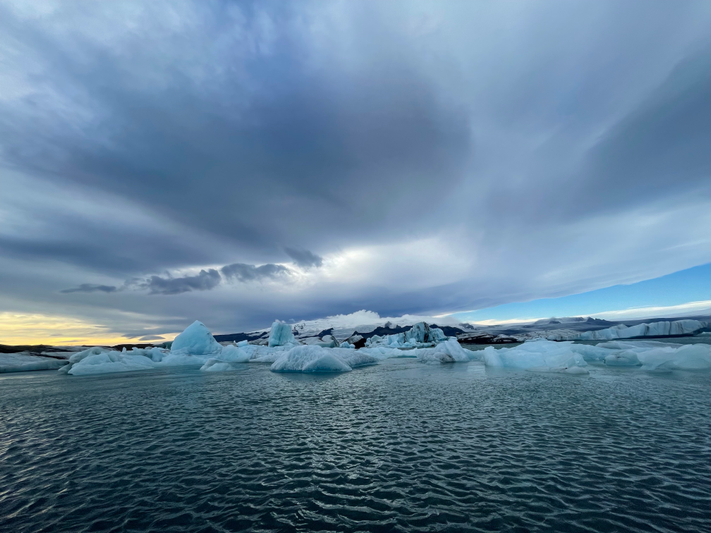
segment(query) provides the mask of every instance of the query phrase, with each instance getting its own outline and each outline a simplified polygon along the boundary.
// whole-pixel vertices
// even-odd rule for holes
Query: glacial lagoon
[[[67,531],[465,531],[709,531],[711,519],[711,372],[643,372],[636,368],[593,366],[586,376],[486,368],[481,361],[436,366],[400,357],[338,375],[274,373],[265,365],[244,363],[226,372],[202,372],[195,366],[89,376],[68,376],[52,371],[0,375],[0,532]]]

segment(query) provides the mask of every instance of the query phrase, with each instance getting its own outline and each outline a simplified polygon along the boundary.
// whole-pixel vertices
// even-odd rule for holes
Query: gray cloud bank
[[[314,267],[321,267],[323,264],[323,258],[307,250],[285,247],[285,251],[294,261],[297,265],[305,268]]]
[[[100,292],[109,293],[117,291],[117,286],[112,286],[95,284],[82,284],[75,288],[65,289],[60,292],[68,294],[71,293],[83,292],[86,293]]]
[[[144,313],[162,328],[178,327],[196,316],[220,330],[261,326],[275,318],[308,318],[369,308],[386,315],[464,310],[513,301],[562,295],[653,277],[711,261],[711,244],[703,231],[711,205],[711,43],[709,2],[605,1],[594,2],[428,3],[248,3],[208,2],[0,3],[0,185],[2,192],[0,292],[9,307],[119,320],[132,313]],[[296,277],[282,263],[285,254],[315,282],[285,284]],[[141,290],[121,290],[124,279],[142,282]],[[98,309],[101,293],[111,293],[111,308]],[[150,275],[165,272],[199,272],[188,276]]]

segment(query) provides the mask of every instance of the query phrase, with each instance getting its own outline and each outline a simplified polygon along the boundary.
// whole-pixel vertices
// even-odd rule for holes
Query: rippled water
[[[651,375],[638,370],[602,369],[584,377],[486,371],[480,363],[432,366],[405,359],[392,359],[375,366],[332,377],[274,374],[265,366],[245,364],[243,370],[212,374],[190,369],[77,378],[42,372],[2,376],[0,387],[0,532],[74,531],[366,531],[711,531],[711,377],[707,374]]]

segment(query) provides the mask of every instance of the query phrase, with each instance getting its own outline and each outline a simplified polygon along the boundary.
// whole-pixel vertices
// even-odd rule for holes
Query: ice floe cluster
[[[577,337],[581,340],[605,340],[624,339],[644,337],[659,337],[692,335],[707,327],[707,323],[696,320],[686,319],[687,320],[669,321],[663,321],[639,324],[634,326],[629,327],[623,324],[600,330],[583,332]]]
[[[488,368],[510,368],[541,372],[548,372],[586,374],[590,365],[601,365],[619,367],[635,367],[649,371],[698,370],[711,370],[711,345],[701,343],[695,344],[678,344],[653,341],[612,341],[596,345],[576,344],[572,342],[555,342],[544,340],[528,341],[516,347],[495,349],[489,346],[483,352],[483,361]]]
[[[73,375],[83,375],[135,371],[173,366],[200,366],[201,370],[211,372],[235,369],[242,363],[271,363],[271,370],[277,372],[303,372],[307,373],[332,372],[347,372],[359,367],[375,364],[380,360],[392,357],[414,357],[425,363],[444,363],[465,362],[476,358],[476,353],[461,347],[455,338],[447,338],[439,328],[431,328],[425,323],[417,323],[407,332],[375,339],[367,348],[356,350],[354,345],[348,341],[340,342],[332,335],[326,336],[319,343],[304,345],[296,340],[289,325],[276,320],[271,327],[267,344],[251,344],[246,341],[222,345],[216,341],[206,326],[197,320],[173,340],[170,350],[162,348],[137,348],[119,351],[100,347],[93,347],[74,354],[69,359],[69,364],[61,368],[61,372]]]
[[[381,336],[375,335],[367,339],[365,346],[368,347],[385,346],[389,346],[393,348],[416,348],[431,347],[447,340],[447,337],[441,328],[430,328],[428,324],[424,322],[420,322],[415,324],[407,331],[395,334]]]
[[[206,373],[239,369],[245,363],[268,363],[273,372],[333,373],[346,372],[390,358],[409,357],[428,364],[461,363],[478,360],[490,369],[515,369],[536,372],[584,374],[596,366],[639,368],[646,371],[711,370],[711,344],[678,344],[644,340],[612,340],[595,345],[576,343],[571,341],[557,342],[543,339],[531,340],[510,348],[487,347],[483,350],[473,351],[462,347],[455,337],[447,337],[440,328],[429,327],[425,322],[414,324],[409,330],[396,334],[370,337],[366,342],[352,337],[340,342],[333,334],[326,334],[315,342],[304,344],[295,337],[290,325],[277,321],[273,323],[266,343],[252,343],[245,341],[219,344],[205,325],[197,320],[176,337],[169,349],[157,347],[117,351],[109,348],[93,347],[71,354],[67,361],[42,361],[43,368],[59,368],[60,372],[76,376],[144,370],[180,366],[196,366]],[[654,323],[655,330],[667,335],[692,330],[698,326],[693,320]],[[631,328],[617,328],[615,334],[637,333],[644,328],[636,326]],[[593,333],[607,335],[605,329]],[[354,342],[358,342],[363,347],[356,349]]]

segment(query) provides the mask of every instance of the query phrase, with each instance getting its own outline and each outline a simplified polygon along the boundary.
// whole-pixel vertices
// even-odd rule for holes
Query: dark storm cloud
[[[586,179],[575,198],[578,204],[599,212],[610,208],[625,209],[661,198],[667,199],[691,193],[711,195],[711,47],[684,59],[674,69],[660,86],[627,117],[613,128],[590,152],[586,167]]]
[[[65,293],[72,293],[83,292],[87,293],[100,292],[109,293],[117,291],[117,287],[113,286],[93,284],[82,284],[77,287],[68,289],[65,289],[60,292]]]
[[[94,321],[104,300],[76,285],[89,279],[120,288],[110,294],[117,313],[103,312],[110,320],[146,321],[129,313],[146,313],[167,332],[199,317],[228,333],[234,320],[256,327],[280,317],[306,318],[370,308],[383,314],[455,310],[585,290],[670,272],[711,260],[703,225],[709,194],[710,60],[708,2],[432,2],[333,3],[125,2],[0,4],[0,136],[0,234],[2,295],[11,294],[15,306],[24,309],[24,301],[62,313],[73,304]],[[286,252],[303,273],[279,265]],[[271,281],[289,282],[289,291],[272,290]],[[192,276],[148,275],[163,272],[198,272]]]
[[[267,264],[259,266],[241,263],[236,263],[222,267],[221,271],[225,278],[242,282],[259,281],[267,279],[276,280],[292,273],[287,267],[276,264]]]
[[[218,271],[214,269],[201,270],[198,275],[173,278],[165,278],[155,275],[139,285],[148,289],[151,294],[173,295],[193,291],[205,291],[212,290],[220,284],[222,279]]]
[[[321,267],[323,264],[323,258],[320,256],[308,250],[285,247],[285,251],[293,260],[296,265],[306,268],[313,267]]]
[[[139,338],[139,341],[148,341],[159,340],[163,340],[162,336],[154,335],[147,335]]]
[[[77,56],[74,42],[63,33],[61,40],[37,27],[15,21],[12,13],[3,13],[4,30],[43,59],[43,71],[37,80],[63,95],[72,95],[72,104],[29,98],[0,107],[4,157],[18,167],[127,195],[193,227],[200,227],[262,252],[304,234],[335,243],[346,235],[369,233],[380,239],[383,218],[437,203],[435,198],[420,195],[422,188],[453,186],[462,178],[460,169],[469,156],[470,142],[466,114],[438,98],[431,83],[405,55],[408,44],[374,25],[373,33],[388,44],[378,52],[383,58],[345,76],[310,67],[304,38],[294,30],[295,14],[287,5],[264,9],[275,25],[268,54],[249,51],[250,41],[238,38],[241,30],[259,39],[256,15],[246,10],[246,27],[229,32],[225,19],[237,23],[221,4],[212,4],[213,9],[198,8],[190,48],[206,53],[195,66],[185,56],[185,36],[167,33],[165,40],[157,42],[149,35],[123,42],[124,49],[114,50],[96,41]],[[73,105],[98,118],[68,132],[65,117]],[[230,47],[214,49],[215,33],[222,34]],[[196,77],[191,67],[204,71],[205,79]],[[145,77],[143,67],[154,73]],[[387,201],[389,210],[378,208]]]

